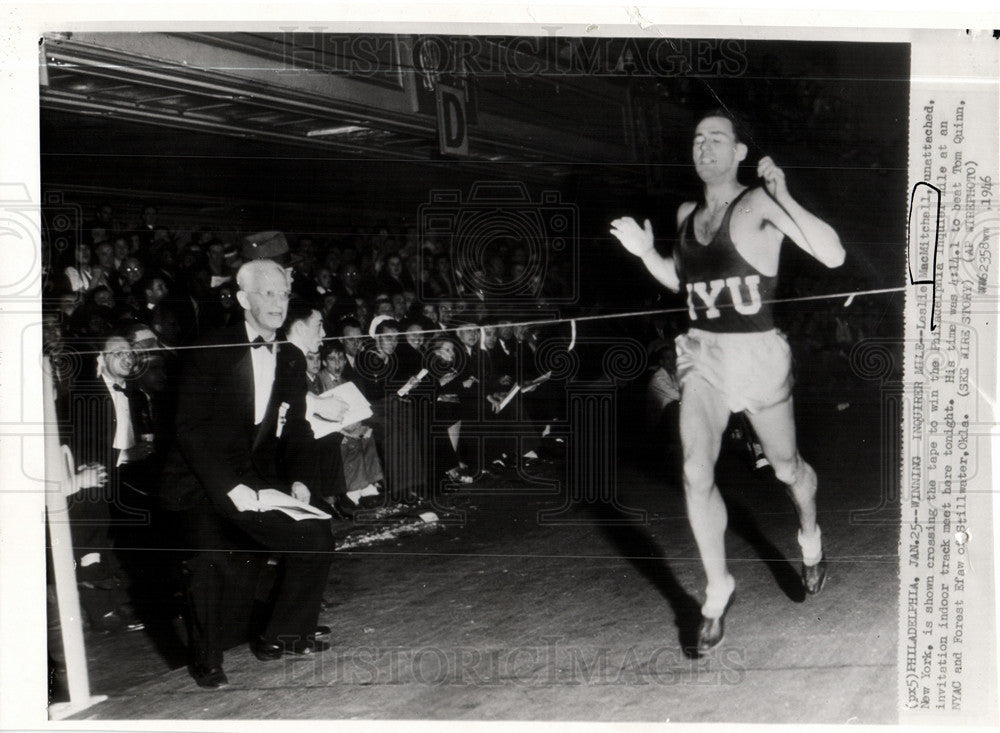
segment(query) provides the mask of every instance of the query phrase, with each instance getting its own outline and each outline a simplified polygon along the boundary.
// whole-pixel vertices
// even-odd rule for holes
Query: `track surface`
[[[575,503],[548,524],[537,513],[564,505],[566,490],[531,489],[525,482],[492,480],[437,501],[438,524],[394,534],[382,526],[359,530],[360,535],[384,532],[378,541],[354,543],[335,561],[325,594],[331,603],[319,620],[333,627],[334,650],[315,658],[259,663],[243,644],[227,652],[225,666],[231,685],[220,691],[199,690],[183,667],[183,649],[155,644],[150,633],[87,638],[93,692],[111,695],[109,700],[77,715],[77,719],[369,719],[892,723],[896,717],[897,528],[891,512],[876,514],[880,522],[861,522],[851,513],[879,505],[882,454],[877,394],[840,412],[829,402],[799,402],[799,435],[803,453],[820,475],[820,518],[831,573],[823,593],[805,600],[798,579],[797,526],[792,505],[771,475],[751,472],[743,454],[731,450],[721,459],[717,475],[731,513],[727,547],[738,586],[722,646],[702,660],[685,655],[697,622],[703,579],[675,475],[639,438],[618,446],[617,506]],[[547,479],[566,479],[565,462],[537,469]],[[628,508],[647,512],[644,521],[627,521]]]

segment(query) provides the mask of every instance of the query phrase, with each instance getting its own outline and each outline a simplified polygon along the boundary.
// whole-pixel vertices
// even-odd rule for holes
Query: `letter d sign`
[[[467,120],[465,110],[465,100],[462,90],[439,84],[436,88],[436,99],[440,152],[447,155],[468,155]]]

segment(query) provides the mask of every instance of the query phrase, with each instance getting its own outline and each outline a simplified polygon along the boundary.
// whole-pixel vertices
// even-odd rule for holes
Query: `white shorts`
[[[677,371],[683,394],[685,383],[690,379],[701,378],[719,391],[720,398],[732,412],[746,411],[753,413],[785,401],[790,397],[793,382],[791,370],[791,350],[783,334],[776,329],[764,332],[738,333],[717,333],[692,329],[676,338]]]

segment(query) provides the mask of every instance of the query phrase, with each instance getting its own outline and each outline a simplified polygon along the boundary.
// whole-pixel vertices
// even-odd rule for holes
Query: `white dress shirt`
[[[102,378],[105,383],[112,398],[115,413],[116,427],[112,447],[119,451],[116,465],[119,466],[125,463],[125,451],[135,446],[135,438],[132,425],[129,402],[124,392],[114,389],[116,383],[125,388],[125,381],[117,382],[102,373]]]
[[[274,335],[272,334],[270,339],[264,339],[272,346],[272,351],[265,347],[251,348],[254,383],[254,416],[255,425],[259,425],[264,419],[271,394],[275,373],[276,355],[272,352],[276,347],[274,343]],[[255,329],[249,323],[245,322],[246,331],[251,344],[258,336],[265,337]]]

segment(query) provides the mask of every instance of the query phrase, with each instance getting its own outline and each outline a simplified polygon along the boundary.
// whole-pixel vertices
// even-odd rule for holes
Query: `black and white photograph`
[[[914,45],[902,37],[632,26],[525,26],[525,32],[441,21],[416,25],[315,23],[49,29],[37,39],[37,192],[21,187],[39,216],[32,271],[36,352],[5,353],[40,383],[35,450],[44,457],[44,522],[36,513],[40,645],[27,647],[50,720],[120,721],[155,728],[177,721],[424,721],[899,725],[914,708],[997,716],[960,707],[963,633],[974,622],[964,609],[965,543],[981,536],[966,517],[964,477],[990,470],[990,457],[942,466],[992,418],[948,408],[937,436],[938,393],[913,384],[947,379],[950,353],[969,354],[965,296],[952,296],[939,279],[952,246],[921,218],[937,201],[939,229],[951,227],[952,188],[925,176],[914,187]],[[939,105],[927,132],[950,140],[947,165],[965,180],[960,110]],[[954,195],[988,213],[997,163],[985,159]],[[944,635],[905,622],[907,588]],[[996,238],[995,214],[969,221],[967,240]],[[907,508],[920,497],[934,500],[915,532]],[[913,484],[909,465],[919,462],[946,478]],[[984,246],[979,294],[997,291]],[[924,297],[916,327],[906,305],[917,287]],[[923,428],[930,446],[911,456],[911,431]],[[972,336],[989,362],[993,334]],[[917,348],[917,378],[903,350]],[[995,625],[992,598],[982,620]]]

